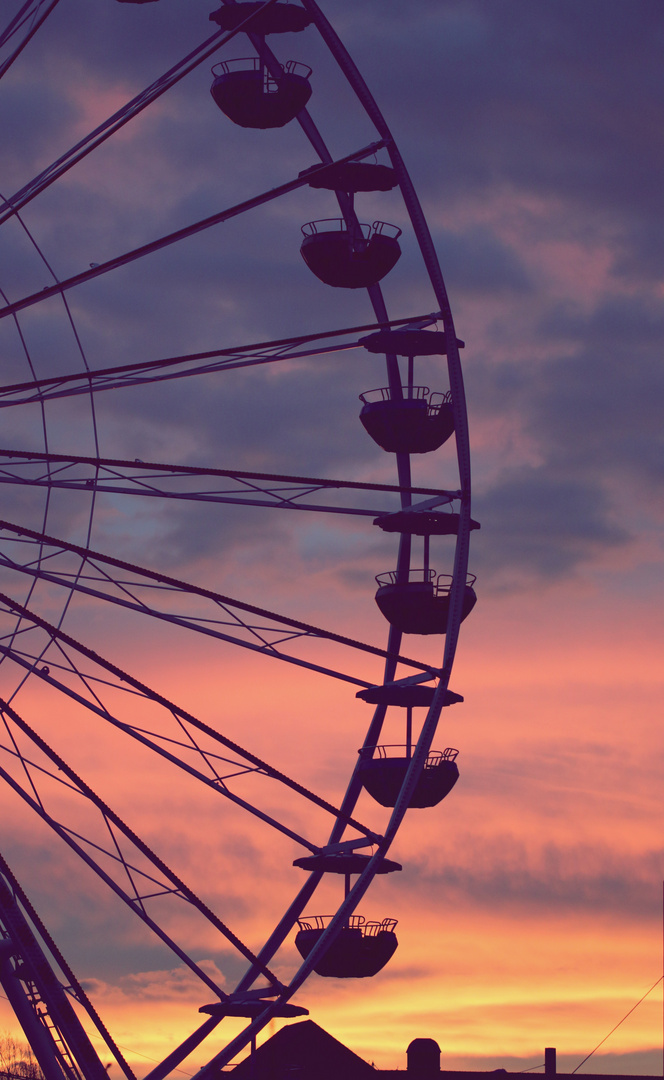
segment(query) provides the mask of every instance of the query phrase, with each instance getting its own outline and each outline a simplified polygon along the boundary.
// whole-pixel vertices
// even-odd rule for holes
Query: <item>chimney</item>
[[[426,1073],[427,1075],[440,1071],[440,1062],[441,1054],[439,1046],[435,1040],[428,1038],[417,1038],[410,1043],[407,1049],[407,1072],[418,1074]]]
[[[545,1076],[550,1077],[555,1076],[557,1072],[556,1057],[556,1047],[549,1047],[545,1049]]]

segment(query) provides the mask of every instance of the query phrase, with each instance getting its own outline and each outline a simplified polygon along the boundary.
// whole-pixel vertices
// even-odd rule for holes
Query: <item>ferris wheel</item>
[[[200,981],[203,1023],[148,1076],[162,1080],[215,1031],[209,1063],[196,1075],[205,1080],[237,1056],[272,1018],[306,1014],[290,1001],[312,973],[324,978],[370,978],[385,968],[398,945],[394,918],[364,914],[364,898],[375,877],[402,869],[387,855],[408,810],[422,814],[449,794],[458,776],[456,748],[433,748],[441,710],[463,700],[449,685],[461,624],[477,601],[468,565],[471,520],[468,428],[458,340],[431,235],[405,164],[372,95],[325,13],[314,0],[225,0],[210,16],[213,32],[187,7],[187,29],[198,18],[202,42],[13,193],[2,190],[0,221],[14,265],[3,268],[0,332],[7,361],[0,391],[5,426],[0,459],[0,484],[6,509],[0,515],[1,708],[0,777],[9,792]],[[28,220],[41,201],[84,170],[98,151],[189,75],[212,66],[211,101],[221,131],[236,131],[254,154],[263,132],[273,148],[282,130],[298,130],[309,164],[271,186],[258,168],[249,194],[233,204],[63,276]],[[103,287],[127,266],[149,276],[151,259],[232,220],[251,237],[258,212],[282,206],[291,196],[321,210],[293,239],[305,275],[325,299],[325,329],[298,328],[247,344],[228,341],[156,358],[128,357],[120,329],[95,350],[86,320],[110,301]],[[184,464],[119,455],[117,416],[134,417],[157,388],[174,385],[182,399],[202,380],[254,379],[267,370],[331,361],[349,354],[360,357],[376,383],[360,393],[358,428],[384,462],[396,465],[391,480],[347,479],[245,467],[247,460]],[[391,566],[376,566],[376,589],[361,601],[379,608],[387,638],[380,646],[337,631],[306,612],[284,613],[172,573],[151,555],[152,532],[141,546],[142,506],[193,508],[211,534],[224,514],[284,511],[318,522],[358,519],[394,545]],[[143,675],[152,626],[185,651],[191,641],[252,659],[252,680],[269,683],[275,661],[325,681],[334,679],[373,710],[361,746],[347,747],[348,786],[332,800],[272,763],[249,733],[241,742]],[[105,732],[147,778],[152,767],[185,776],[215,802],[218,823],[243,816],[300,849],[293,873],[305,873],[261,945],[247,944],[224,916],[132,826],[132,793],[123,792],[121,809],[82,772]],[[134,1074],[11,870],[0,856],[0,978],[48,1080],[106,1075],[78,1014],[87,1013],[129,1079]],[[338,74],[372,137],[358,144],[336,130],[330,140],[316,118],[316,74],[312,64],[289,58],[309,38]],[[11,76],[58,19],[58,0],[27,0],[0,32],[0,77]],[[395,274],[406,245],[417,255],[428,286],[427,310],[390,313],[382,283]],[[236,980],[221,982],[178,937],[178,912],[184,908],[221,944]],[[66,710],[86,719],[91,734],[83,751],[52,721]],[[114,537],[133,527],[146,558],[128,558]],[[338,884],[336,910],[320,914],[316,894],[330,879]],[[384,198],[398,210],[400,225],[364,215]],[[219,1048],[219,1026],[226,1017],[243,1018],[243,1030]],[[139,6],[156,0],[119,0],[131,37]],[[117,636],[132,635],[132,664],[117,663]],[[114,424],[99,420],[112,395]],[[423,639],[439,650],[418,659]],[[402,731],[399,743],[387,743],[386,730]],[[361,296],[366,314],[349,321]],[[141,27],[161,9],[141,10]],[[435,375],[433,387],[422,384],[421,370]],[[168,301],[178,319],[178,289]],[[117,0],[93,0],[100,10]]]

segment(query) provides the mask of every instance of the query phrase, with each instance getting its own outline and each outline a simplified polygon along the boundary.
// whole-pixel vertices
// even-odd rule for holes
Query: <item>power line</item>
[[[662,974],[656,981],[636,1003],[611,1030],[584,1059],[579,1064],[572,1072],[573,1076],[580,1068],[622,1024],[649,995],[658,985],[664,977]]]

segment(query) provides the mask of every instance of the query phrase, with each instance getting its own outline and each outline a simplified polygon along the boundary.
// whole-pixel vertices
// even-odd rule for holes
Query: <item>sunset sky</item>
[[[391,852],[404,871],[376,881],[359,910],[369,918],[397,917],[397,954],[374,980],[310,979],[294,1000],[317,1022],[377,1067],[404,1068],[407,1043],[423,1035],[440,1042],[443,1068],[528,1069],[543,1063],[545,1046],[557,1046],[559,1071],[572,1071],[662,974],[664,732],[662,722],[664,291],[664,9],[655,0],[320,0],[381,106],[411,173],[434,237],[463,349],[475,493],[470,568],[477,578],[478,605],[463,626],[451,686],[465,701],[445,711],[433,746],[459,748],[460,781],[438,808],[410,811]],[[365,293],[325,287],[300,258],[301,224],[337,214],[332,193],[303,189],[68,292],[82,348],[92,369],[372,322]],[[317,161],[297,124],[273,131],[241,130],[220,114],[209,94],[211,63],[251,52],[241,37],[191,74],[24,208],[24,221],[60,280],[289,180]],[[360,392],[383,385],[382,357],[351,351],[101,393],[95,403],[101,456],[394,484],[394,460],[373,444],[358,421]],[[95,549],[384,648],[387,627],[374,602],[374,574],[394,568],[395,541],[362,518],[103,495],[97,498],[90,544]],[[350,685],[79,595],[65,617],[64,630],[138,679],[338,806],[372,713]],[[39,680],[30,679],[12,704],[254,950],[258,950],[305,878],[291,863],[306,852],[139,747]],[[0,84],[0,191],[5,199],[212,33],[212,0],[119,3],[115,0],[62,0]],[[207,992],[8,790],[2,789],[3,853],[139,1076],[197,1027]],[[310,111],[336,158],[369,144],[376,135],[314,30],[270,41],[279,56],[313,68]],[[386,220],[403,228],[402,258],[383,285],[392,318],[421,315],[437,308],[402,203],[394,192],[357,196],[361,221]],[[580,1071],[662,1074],[662,984]],[[20,327],[38,377],[81,371],[81,355],[57,296],[20,314]],[[10,303],[53,283],[24,230],[12,219],[1,228],[0,287]],[[214,932],[182,912],[166,916],[171,931],[219,985],[232,986],[244,967]],[[48,402],[45,413],[51,452],[95,455],[90,403],[82,396]],[[246,776],[237,789],[323,845],[332,819],[277,787]],[[91,493],[61,490],[53,495],[47,531],[76,543],[86,542]],[[381,660],[314,640],[299,650],[314,662],[380,683]],[[123,719],[176,737],[176,724],[163,710],[112,686],[99,692]],[[38,405],[3,409],[2,448],[43,449]],[[3,484],[0,518],[40,528],[42,492]],[[414,463],[415,484],[455,488],[459,480],[450,444]],[[12,318],[0,319],[3,385],[32,377]],[[175,1076],[192,1075],[240,1026],[227,1021]],[[57,586],[42,583],[30,603],[45,620],[57,621],[64,605]],[[406,636],[404,655],[440,663],[441,641]],[[25,604],[29,584],[0,566],[0,591]],[[443,360],[421,364],[421,378],[435,390],[449,386]],[[326,882],[308,910],[334,911],[343,886]],[[17,663],[1,663],[0,696],[10,698],[23,675]],[[437,570],[451,573],[454,548],[446,537],[431,545]],[[283,979],[298,968],[292,935],[274,964]],[[384,829],[386,814],[363,794],[359,820]],[[402,742],[401,717],[389,719],[385,742]],[[19,1030],[6,1002],[0,998],[0,1028]],[[202,600],[183,604],[192,617],[210,617]],[[365,505],[390,508],[389,497],[371,493]]]

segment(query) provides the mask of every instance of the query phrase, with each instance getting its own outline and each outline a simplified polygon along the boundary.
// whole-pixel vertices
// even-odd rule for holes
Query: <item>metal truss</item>
[[[313,663],[285,649],[286,644],[302,639],[322,639],[426,673],[432,678],[437,674],[429,665],[400,655],[398,650],[385,650],[317,626],[297,620],[216,592],[47,535],[0,519],[0,528],[11,535],[17,547],[16,558],[11,558],[9,542],[0,554],[0,565],[25,576],[59,585],[69,594],[76,592],[221,640],[366,688],[374,684],[369,681],[336,669]],[[0,599],[8,608],[36,625],[48,625],[36,615],[0,593]],[[193,596],[203,604],[193,616],[190,609]],[[71,560],[72,556],[83,558],[83,564]],[[29,553],[30,546],[35,548],[34,558]]]
[[[456,648],[466,576],[470,513],[467,421],[456,337],[446,291],[426,222],[398,149],[362,78],[314,0],[301,0],[375,128],[377,140],[336,163],[364,160],[382,146],[390,157],[440,310],[434,316],[390,321],[379,284],[367,289],[376,322],[373,326],[90,371],[0,387],[0,407],[39,402],[74,395],[292,359],[335,353],[358,347],[357,332],[396,325],[425,327],[441,318],[449,342],[448,367],[454,407],[460,491],[413,487],[408,454],[397,454],[398,485],[370,485],[319,479],[13,451],[0,451],[0,483],[45,491],[44,531],[51,493],[58,489],[88,493],[91,505],[106,494],[384,517],[398,510],[413,512],[460,500],[449,622],[441,670],[400,656],[401,633],[391,627],[385,651],[169,577],[8,522],[0,522],[6,533],[0,564],[4,575],[28,583],[28,599],[22,604],[0,593],[0,611],[9,616],[10,630],[0,638],[0,659],[21,671],[20,689],[28,675],[88,712],[91,720],[109,725],[249,814],[315,854],[373,847],[369,863],[338,909],[321,940],[286,986],[268,967],[324,875],[313,871],[257,955],[252,952],[15,711],[11,702],[0,703],[6,738],[0,742],[0,776],[222,1002],[228,996],[161,927],[153,912],[164,899],[195,908],[250,964],[232,997],[255,995],[266,1007],[201,1070],[198,1080],[211,1080],[300,987],[366,892],[402,821],[436,729]],[[394,680],[400,663],[416,673],[411,681],[439,680],[403,786],[381,836],[353,818],[362,784],[356,767],[338,809],[66,634],[59,626],[75,594],[276,658],[365,688],[371,684],[356,675],[317,665],[300,654],[313,637],[383,659],[385,685]],[[282,69],[263,39],[251,34],[251,16],[234,31],[216,33],[4,203],[0,203],[0,224],[13,215],[242,29],[272,74]],[[67,290],[309,184],[310,173],[195,223],[0,308],[0,319],[17,313],[59,295],[67,312]],[[333,820],[327,843],[318,846],[299,830],[259,805],[270,780],[280,783],[296,806],[325,810]],[[331,152],[305,109],[296,119],[324,167],[334,163]],[[57,626],[29,608],[55,592],[61,599]],[[193,1044],[193,1035],[152,1072],[164,1078]],[[387,707],[379,704],[370,723],[364,745],[378,742]],[[410,567],[411,537],[407,527],[400,535],[397,565],[400,571]],[[348,227],[357,221],[350,194],[335,193]],[[398,358],[385,356],[390,387],[402,387]],[[382,510],[365,507],[367,492],[381,493]],[[72,796],[73,816],[61,812],[62,792]],[[32,0],[22,10],[37,12],[48,0]],[[243,797],[255,778],[261,798]],[[325,493],[335,489],[345,494],[335,504]],[[267,981],[267,988],[251,989],[258,978]],[[253,14],[276,2],[267,0]]]
[[[152,383],[294,359],[299,359],[345,351],[362,346],[356,339],[340,344],[328,344],[313,348],[302,348],[308,343],[325,341],[330,342],[337,338],[394,327],[420,329],[436,323],[440,317],[440,312],[425,315],[365,324],[341,329],[172,357],[73,373],[0,386],[0,408],[73,396]]]
[[[4,223],[70,169],[178,82],[211,56],[221,47],[245,29],[257,13],[271,6],[277,0],[267,0],[260,9],[254,10],[247,20],[231,31],[217,31],[148,87],[90,133],[6,201],[0,205],[0,224]],[[28,0],[19,14],[29,18],[40,6],[39,0]],[[5,33],[11,32],[13,22]]]
[[[55,295],[60,295],[77,286],[174,244],[216,225],[243,214],[309,184],[312,173],[292,180],[183,228],[175,231],[147,244],[131,250],[101,264],[97,264],[78,274],[0,308],[0,320],[44,301]],[[385,144],[381,141],[377,141],[333,162],[338,165],[372,156]]]
[[[5,729],[6,741],[0,743],[0,753],[5,764],[0,764],[0,777],[157,936],[221,1001],[229,996],[177,943],[150,912],[153,901],[172,897],[193,907],[251,964],[252,969],[263,975],[274,992],[279,993],[286,989],[270,970],[193,891],[123,820],[8,703],[0,700],[0,716]],[[76,797],[70,814],[71,820],[63,820],[62,800],[57,794],[63,787]],[[354,845],[375,844],[381,839],[376,834],[369,832]],[[56,791],[57,814],[47,808],[54,789]],[[80,819],[94,811],[96,820],[86,827]],[[304,842],[310,851],[321,852],[321,847]],[[31,755],[22,747],[22,743],[31,747]],[[122,725],[128,732],[130,725]],[[316,803],[318,798],[309,793]]]
[[[22,34],[12,49],[0,64],[0,78],[3,77],[56,6],[60,0],[27,0],[0,35],[0,51],[16,36]]]
[[[0,594],[0,603],[9,611],[20,616],[24,624],[19,634],[13,633],[10,645],[0,643],[1,653],[86,708],[112,726],[119,729],[263,821],[271,825],[314,852],[321,849],[228,788],[230,779],[254,772],[269,777],[358,831],[370,843],[376,842],[376,834],[343,810],[336,807],[206,723],[195,717],[49,622]],[[153,721],[150,729],[120,719],[101,699],[104,688],[132,692],[159,707],[160,722]],[[94,666],[92,671],[82,671],[79,657],[83,657]],[[31,650],[25,639],[38,634],[36,649]],[[165,721],[170,721],[175,737],[164,730]],[[52,649],[48,664],[42,664],[47,648]],[[232,758],[218,752],[220,746],[231,752]]]
[[[62,1012],[62,991],[82,1006],[121,1069],[127,1080],[135,1080],[133,1072],[91,1002],[87,994],[38,915],[4,858],[0,854],[0,885],[2,914],[0,918],[4,924],[4,929],[22,954],[21,962],[32,967],[32,980],[37,982],[37,995],[26,987],[26,995],[36,1007],[37,1019],[41,1020],[44,1012],[43,1005],[47,1010],[55,995],[60,999],[55,1014]],[[80,1036],[74,1039],[74,1049],[81,1050],[80,1025],[74,1020],[75,1030]],[[82,1072],[87,1078],[89,1052],[84,1048],[85,1067]],[[48,955],[60,973],[59,978],[49,964]],[[15,980],[15,990],[24,985],[23,980]],[[71,1033],[71,1023],[61,1025]],[[93,1059],[92,1066],[93,1076],[96,1066]],[[61,1040],[64,1032],[59,1032]]]
[[[0,449],[0,484],[37,488],[58,489],[152,498],[254,506],[356,516],[381,517],[399,509],[399,504],[393,501],[387,506],[335,505],[306,501],[312,496],[331,491],[374,492],[389,495],[430,495],[422,509],[447,504],[460,497],[460,492],[435,488],[368,483],[289,475],[204,468],[134,461]],[[200,486],[202,478],[224,479],[229,483],[223,487]]]

